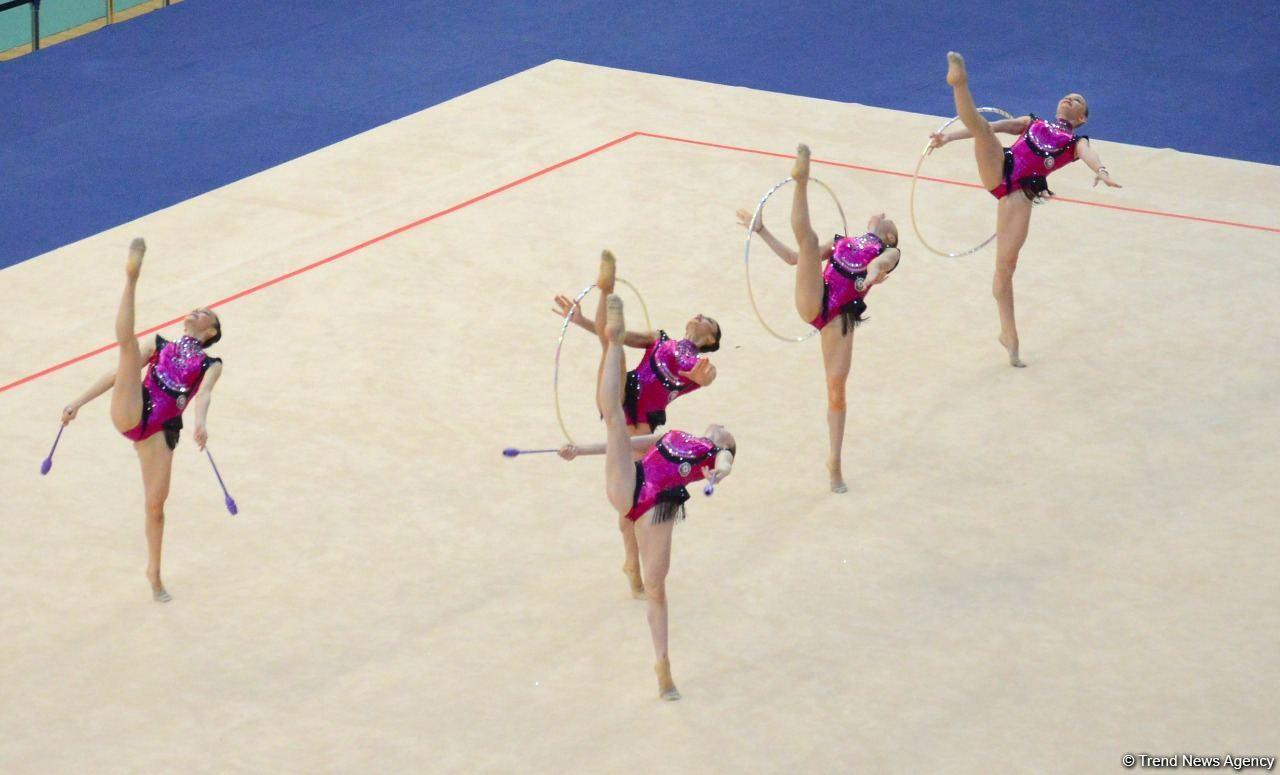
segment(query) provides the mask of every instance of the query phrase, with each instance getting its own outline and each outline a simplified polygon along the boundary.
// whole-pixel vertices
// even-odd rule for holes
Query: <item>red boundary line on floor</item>
[[[1264,226],[1155,210],[1151,210],[1062,197],[1054,197],[1054,202],[1065,202],[1114,210],[1256,230],[1275,233],[1280,233],[1280,228]],[[687,144],[788,159],[794,158],[794,154],[787,154],[696,140],[641,131],[636,133],[640,136],[677,142]],[[914,174],[814,158],[811,162],[839,168],[850,169],[906,178],[912,178]],[[919,179],[963,187],[982,188],[979,184],[921,175]]]
[[[634,131],[442,210],[431,214],[326,257],[233,294],[208,305],[211,309],[221,306],[340,259],[365,248],[486,199],[637,137],[642,137],[785,159],[793,158],[792,154],[773,152],[641,131]],[[1058,197],[1054,200],[1127,212],[1278,233],[1279,228],[1152,210]],[[59,363],[0,387],[2,393],[74,364],[115,348],[117,344],[111,343]],[[913,177],[909,173],[814,158],[813,163],[840,168],[907,178]],[[921,176],[923,180],[971,188],[982,188],[977,184],[941,178]],[[183,320],[183,315],[153,326],[136,335],[145,336]]]

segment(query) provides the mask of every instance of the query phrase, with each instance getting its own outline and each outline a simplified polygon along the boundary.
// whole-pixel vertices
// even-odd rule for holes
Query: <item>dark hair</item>
[[[714,352],[720,350],[720,343],[722,336],[722,331],[719,323],[715,322],[716,327],[715,338],[713,342],[699,347],[699,351],[704,353]]]
[[[847,304],[839,310],[838,315],[842,322],[842,335],[847,336],[851,330],[864,323],[867,319],[863,314],[867,307],[866,303],[860,299],[855,299]]]
[[[213,316],[215,320],[216,332],[214,335],[202,343],[202,347],[209,347],[221,340],[223,333],[220,319],[215,313]]]

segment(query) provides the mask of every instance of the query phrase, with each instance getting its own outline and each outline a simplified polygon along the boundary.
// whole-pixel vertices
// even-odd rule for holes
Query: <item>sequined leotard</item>
[[[172,343],[158,334],[155,339],[155,351],[147,363],[141,390],[143,402],[142,415],[139,425],[122,435],[132,440],[141,441],[162,430],[166,432],[166,441],[171,450],[176,447],[182,424],[181,415],[189,400],[198,391],[206,371],[214,363],[220,363],[221,359],[208,357],[197,339],[185,335]]]
[[[866,292],[857,288],[858,279],[866,277],[867,266],[884,251],[885,246],[876,234],[868,232],[857,237],[836,236],[833,242],[832,255],[823,272],[824,285],[822,311],[810,324],[820,329],[843,314],[852,321],[857,319],[866,306],[864,299]]]
[[[648,346],[638,366],[627,374],[623,405],[628,425],[647,423],[652,431],[666,423],[666,407],[670,402],[699,388],[698,384],[679,376],[680,372],[692,370],[700,358],[698,347],[689,339],[672,340],[665,331],[659,331],[657,340]]]
[[[708,439],[677,430],[671,430],[662,436],[648,453],[640,460],[635,462],[636,480],[633,508],[625,515],[628,520],[635,521],[656,507],[654,522],[663,522],[683,516],[683,505],[690,497],[685,485],[704,479],[708,471],[714,468],[716,456],[721,449]]]
[[[1076,135],[1070,123],[1061,119],[1051,121],[1031,115],[1028,127],[1009,148],[1004,149],[1003,183],[989,192],[999,200],[1015,190],[1021,190],[1033,202],[1054,193],[1048,189],[1047,177],[1050,173],[1076,160],[1076,147],[1079,140],[1088,138],[1083,135]]]

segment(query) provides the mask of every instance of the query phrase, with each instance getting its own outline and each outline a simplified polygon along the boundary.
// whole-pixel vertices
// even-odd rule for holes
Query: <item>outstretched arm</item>
[[[556,306],[551,310],[558,316],[562,318],[572,310],[572,322],[592,334],[597,335],[595,323],[582,313],[580,306],[575,306],[569,297],[562,295],[557,295],[554,300]],[[626,331],[623,340],[624,346],[642,349],[646,348],[658,339],[656,332],[636,332]]]
[[[793,266],[797,264],[799,256],[797,251],[791,248],[776,237],[761,222],[756,224],[754,231],[785,263]],[[739,208],[737,212],[738,223],[746,229],[751,225],[753,214]],[[831,243],[825,243],[820,248],[820,256],[829,257],[831,250]]]
[[[207,440],[207,414],[211,399],[211,394],[222,372],[222,363],[218,362],[210,366],[205,375],[194,401],[195,428],[194,439],[200,450],[204,450]]]
[[[1103,166],[1097,151],[1093,148],[1088,138],[1082,138],[1077,144],[1076,152],[1078,158],[1086,164],[1095,174],[1094,187],[1101,181],[1110,187],[1122,187],[1119,183],[1113,182],[1105,166]]]
[[[62,410],[62,424],[66,425],[76,417],[80,408],[103,394],[113,387],[116,379],[116,371],[114,370],[99,378],[85,391]],[[154,352],[154,342],[140,346],[141,358],[144,362],[149,361]]]
[[[991,123],[990,127],[994,132],[1017,135],[1025,131],[1030,122],[1030,115],[1016,118],[999,120]],[[947,132],[935,132],[931,134],[930,148],[938,148],[954,140],[967,139],[972,137],[972,133],[965,127]]]
[[[606,443],[581,445],[567,444],[561,447],[558,453],[564,460],[571,460],[580,455],[602,455],[606,453]],[[638,452],[646,452],[653,447],[662,434],[657,433],[631,437],[631,449]]]

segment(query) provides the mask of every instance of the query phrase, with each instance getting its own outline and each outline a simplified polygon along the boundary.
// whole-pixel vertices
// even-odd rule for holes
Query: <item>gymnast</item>
[[[796,266],[795,305],[801,319],[819,329],[827,383],[829,444],[828,470],[832,492],[845,493],[848,489],[842,474],[842,448],[847,409],[846,388],[851,366],[854,328],[864,321],[865,298],[871,287],[885,281],[900,261],[897,226],[882,214],[873,215],[868,222],[866,233],[855,237],[837,235],[832,242],[821,245],[810,221],[807,195],[811,150],[803,143],[798,149],[792,173],[795,182],[791,222],[799,250],[793,250],[778,239],[759,221],[754,226],[756,232],[784,262]],[[751,228],[752,214],[740,209],[737,214],[740,225]],[[839,319],[840,326],[829,325]]]
[[[1007,351],[1010,364],[1015,367],[1026,366],[1019,356],[1019,339],[1015,321],[1012,279],[1022,247],[1028,236],[1032,205],[1053,196],[1047,185],[1047,175],[1080,158],[1095,174],[1093,186],[1100,182],[1119,189],[1086,136],[1077,134],[1077,130],[1089,119],[1089,107],[1083,96],[1077,93],[1068,94],[1059,101],[1053,121],[1029,115],[989,123],[978,111],[969,89],[964,59],[957,52],[949,52],[946,80],[953,89],[956,111],[965,129],[932,134],[931,147],[938,148],[954,140],[972,137],[981,184],[997,199],[996,264],[993,281],[993,295],[997,302],[1001,329],[998,340]],[[1005,148],[995,136],[996,132],[1019,135],[1010,148]]]
[[[164,506],[169,490],[173,454],[182,426],[182,413],[189,403],[194,405],[196,445],[203,451],[208,440],[207,417],[212,391],[222,371],[221,359],[209,357],[204,351],[222,338],[221,319],[207,308],[194,309],[184,320],[184,335],[174,342],[157,335],[152,343],[141,346],[134,334],[135,292],[146,248],[141,238],[132,241],[126,266],[126,283],[114,326],[120,355],[117,368],[96,381],[62,411],[62,425],[70,423],[84,405],[111,389],[110,417],[117,430],[133,442],[141,465],[145,502],[145,530],[148,546],[147,576],[155,602],[170,602],[171,598],[161,579],[161,550],[165,519]]]

